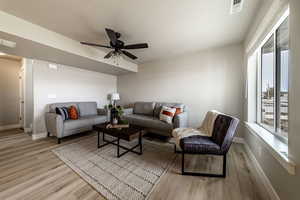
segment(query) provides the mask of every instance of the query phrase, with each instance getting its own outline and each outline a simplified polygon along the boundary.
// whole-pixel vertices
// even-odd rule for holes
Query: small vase
[[[113,119],[113,123],[114,125],[118,124],[118,119],[116,118]]]

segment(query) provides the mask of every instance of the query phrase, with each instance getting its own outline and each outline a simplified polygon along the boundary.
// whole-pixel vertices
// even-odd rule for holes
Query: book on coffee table
[[[107,124],[106,128],[129,128],[129,124]]]

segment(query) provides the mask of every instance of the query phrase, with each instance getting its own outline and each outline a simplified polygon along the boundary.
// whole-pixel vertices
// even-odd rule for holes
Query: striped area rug
[[[55,154],[86,181],[91,185],[108,200],[143,200],[148,198],[151,192],[172,163],[175,161],[176,155],[173,150],[173,145],[151,141],[144,139],[143,142],[143,155],[137,155],[130,152],[120,158],[116,157],[117,146],[108,145],[100,149],[97,148],[97,138],[96,136],[74,143],[65,145],[53,150]],[[132,144],[122,141],[122,145],[127,146],[133,145],[137,142],[133,140]]]

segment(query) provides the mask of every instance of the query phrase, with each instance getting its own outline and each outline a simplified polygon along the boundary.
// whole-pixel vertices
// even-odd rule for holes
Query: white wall
[[[24,74],[24,98],[24,118],[25,116],[24,127],[26,132],[32,132],[33,116],[33,104],[34,106],[33,97],[33,67],[32,63],[33,61],[29,59],[23,59],[22,64],[23,62]]]
[[[21,68],[21,62],[19,61],[8,59],[0,58],[0,126],[4,126],[13,125],[19,124],[20,111],[19,98],[19,72]]]
[[[243,74],[243,48],[241,44],[227,46],[206,50],[166,60],[148,63],[140,65],[138,73],[134,73],[118,76],[118,91],[121,96],[121,100],[122,104],[129,104],[138,101],[154,101],[181,102],[187,105],[189,109],[189,125],[193,127],[198,127],[203,119],[207,111],[212,109],[216,109],[235,116],[242,119],[243,115],[243,91],[244,87]]]
[[[109,93],[116,92],[117,88],[117,80],[116,76],[108,75],[67,66],[59,65],[57,70],[49,69],[49,62],[34,60],[33,65],[33,82],[34,104],[34,134],[46,133],[45,122],[44,116],[46,111],[48,111],[47,105],[51,103],[59,102],[82,101],[97,101],[98,107],[102,107],[108,103],[107,96]],[[56,98],[48,98],[48,95],[56,95]]]

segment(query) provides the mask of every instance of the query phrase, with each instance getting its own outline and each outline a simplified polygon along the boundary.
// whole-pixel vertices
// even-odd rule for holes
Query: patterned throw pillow
[[[61,115],[63,120],[68,120],[69,119],[68,108],[66,107],[57,107],[56,110],[56,114]]]
[[[75,106],[71,106],[68,110],[68,112],[70,119],[75,120],[77,120],[79,118],[78,113],[78,112]]]
[[[175,115],[177,115],[183,112],[183,109],[180,107],[172,107],[170,108],[175,108],[176,110]]]
[[[164,106],[163,106],[161,110],[159,119],[162,121],[163,121],[169,124],[172,124],[173,117],[175,116],[176,108],[172,108]]]

